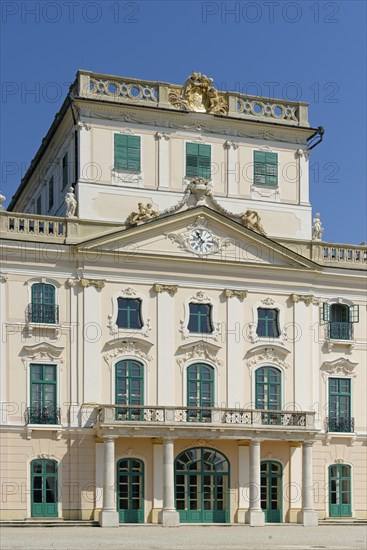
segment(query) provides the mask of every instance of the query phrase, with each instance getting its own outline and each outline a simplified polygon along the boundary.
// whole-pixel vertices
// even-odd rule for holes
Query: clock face
[[[212,251],[214,247],[214,243],[212,235],[208,231],[204,229],[195,229],[190,235],[188,240],[190,246],[195,253],[203,255],[208,254]]]

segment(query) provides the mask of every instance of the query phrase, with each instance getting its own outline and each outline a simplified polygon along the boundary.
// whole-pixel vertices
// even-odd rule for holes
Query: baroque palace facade
[[[310,127],[307,104],[216,91],[212,79],[194,72],[182,86],[79,71],[70,91],[6,211],[1,207],[1,380],[2,520],[46,519],[95,520],[104,526],[143,522],[174,526],[184,523],[247,523],[255,527],[270,523],[297,522],[307,526],[328,519],[366,520],[366,247],[323,242],[319,215],[312,216],[309,200],[308,164],[311,149],[322,139],[323,130]]]

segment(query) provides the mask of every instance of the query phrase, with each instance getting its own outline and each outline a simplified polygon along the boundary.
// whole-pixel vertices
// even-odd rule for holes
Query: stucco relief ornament
[[[242,223],[249,229],[255,230],[256,231],[265,236],[266,236],[266,232],[261,224],[261,219],[259,215],[256,211],[252,210],[248,210],[242,215],[241,219]]]
[[[312,240],[319,241],[323,240],[322,239],[322,235],[324,230],[320,219],[320,214],[316,212],[314,219],[313,218],[312,235]]]
[[[143,203],[139,202],[138,205],[138,212],[133,212],[129,215],[128,220],[129,225],[136,225],[140,222],[151,220],[159,215],[158,211],[154,211],[152,203],[147,203],[144,207]]]
[[[66,211],[66,217],[76,217],[75,214],[77,206],[77,202],[75,198],[74,191],[73,187],[70,187],[68,192],[65,197]]]
[[[189,110],[197,112],[204,112],[214,114],[221,114],[226,115],[228,111],[228,107],[226,99],[212,86],[213,79],[206,76],[198,72],[194,72],[188,77],[180,91],[176,89],[171,89],[168,95],[169,100],[174,107],[181,110]]]

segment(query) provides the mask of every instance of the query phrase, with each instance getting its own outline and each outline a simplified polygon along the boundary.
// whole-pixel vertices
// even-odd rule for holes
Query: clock
[[[212,236],[207,230],[198,228],[191,232],[188,239],[189,244],[192,250],[196,253],[202,255],[209,254],[214,248],[215,244]]]

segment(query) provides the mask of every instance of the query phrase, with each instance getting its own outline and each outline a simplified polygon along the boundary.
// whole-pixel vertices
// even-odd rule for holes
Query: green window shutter
[[[329,322],[330,320],[330,305],[327,303],[323,303],[322,316],[322,320],[326,322]]]
[[[141,168],[140,156],[141,158],[140,149],[141,149],[140,142],[140,136],[130,136],[119,134],[115,134],[114,139],[114,167],[118,170],[128,170],[139,171]]]
[[[198,161],[199,149],[198,144],[190,143],[186,143],[186,176],[193,177],[198,176]]]
[[[128,159],[128,169],[138,171],[141,169],[140,160],[140,136],[127,136],[128,151],[127,155]]]
[[[193,177],[197,176],[206,179],[211,179],[211,146],[209,145],[192,143],[186,143],[186,176]]]
[[[274,187],[278,187],[278,154],[276,153],[260,151],[254,151],[254,185],[265,185]]]
[[[358,323],[359,321],[359,305],[351,305],[349,309],[350,322],[353,323]]]

